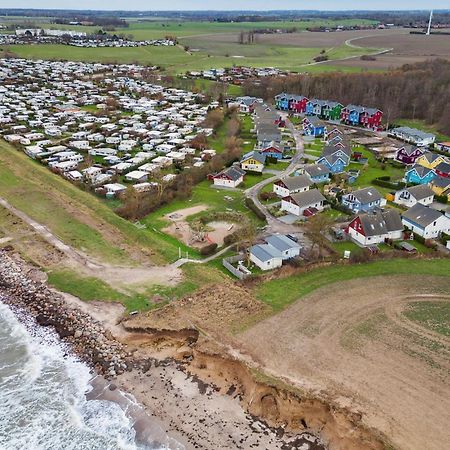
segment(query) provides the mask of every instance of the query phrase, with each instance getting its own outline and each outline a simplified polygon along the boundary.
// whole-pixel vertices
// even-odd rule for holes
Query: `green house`
[[[341,111],[343,107],[343,105],[337,102],[329,101],[327,101],[325,105],[322,108],[322,118],[326,120],[334,120],[339,121],[341,117]]]

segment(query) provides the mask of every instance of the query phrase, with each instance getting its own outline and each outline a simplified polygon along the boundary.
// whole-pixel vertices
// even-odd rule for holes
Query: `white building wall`
[[[255,255],[251,254],[250,255],[250,260],[255,264],[262,270],[271,270],[282,266],[282,258],[280,257],[274,257],[268,261],[264,262],[258,259]]]

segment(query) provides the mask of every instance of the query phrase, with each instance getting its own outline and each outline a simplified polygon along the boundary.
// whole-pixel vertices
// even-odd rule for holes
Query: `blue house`
[[[304,135],[309,136],[319,137],[323,136],[326,132],[326,127],[324,123],[320,120],[313,116],[314,117],[305,117],[303,120],[303,125]]]
[[[410,169],[406,171],[405,175],[405,179],[407,183],[420,184],[427,184],[433,180],[437,176],[434,170],[417,164]]]
[[[331,172],[328,166],[324,164],[311,164],[306,166],[302,169],[300,169],[302,173],[308,175],[312,182],[316,184],[320,184],[325,183],[329,181]]]
[[[275,96],[275,100],[276,108],[280,110],[287,111],[289,110],[289,105],[290,95],[285,93],[282,93]]]
[[[338,174],[343,172],[348,164],[348,162],[343,158],[339,156],[335,155],[325,155],[320,157],[317,161],[318,164],[323,165],[333,174]]]
[[[259,151],[267,157],[274,158],[278,160],[282,159],[283,157],[283,150],[280,145],[279,145],[274,142],[269,145],[259,150]]]
[[[363,111],[364,113],[364,107],[350,104],[343,108],[341,112],[341,120],[345,123],[352,125],[358,125],[360,121],[360,116]]]
[[[364,212],[368,212],[381,207],[385,205],[386,201],[376,189],[372,187],[368,187],[343,195],[341,201],[342,204],[352,211],[356,213]]]
[[[329,169],[332,174],[342,173],[348,165],[350,161],[351,152],[350,148],[344,145],[340,146],[327,145],[324,148],[321,155],[317,161],[318,164],[323,164]]]

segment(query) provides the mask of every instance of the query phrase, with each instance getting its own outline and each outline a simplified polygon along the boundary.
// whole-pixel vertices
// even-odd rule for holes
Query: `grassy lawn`
[[[170,301],[176,300],[194,291],[205,284],[218,283],[222,282],[226,276],[223,272],[219,270],[213,265],[208,265],[186,264],[182,269],[186,280],[173,287],[161,286],[155,285],[146,289],[145,292],[135,292],[128,290],[125,292],[121,292],[111,287],[100,279],[93,277],[82,276],[71,270],[57,270],[48,272],[48,280],[49,284],[60,291],[68,293],[77,297],[84,301],[97,301],[118,302],[123,304],[126,308],[128,312],[136,310],[142,311],[158,307]],[[154,297],[158,297],[158,304],[153,301]]]
[[[347,169],[359,170],[360,174],[356,181],[352,186],[355,188],[361,188],[371,186],[373,179],[384,176],[390,176],[392,182],[403,178],[405,170],[404,169],[395,167],[388,162],[384,164],[384,170],[382,163],[376,160],[375,156],[368,150],[363,147],[357,147],[352,150],[361,152],[365,158],[368,158],[367,166],[356,163],[350,163]]]
[[[403,313],[408,319],[418,323],[422,326],[432,331],[436,332],[445,336],[450,337],[450,301],[444,302],[422,301],[424,302],[414,302],[407,305],[407,307]]]
[[[108,202],[78,188],[59,176],[52,173],[46,167],[31,159],[5,142],[0,141],[0,195],[35,220],[45,225],[66,243],[98,259],[113,263],[132,264],[133,260],[123,247],[130,246],[130,252],[133,248],[138,247],[152,254],[151,260],[155,263],[160,264],[176,260],[178,256],[179,241],[160,232],[150,218],[143,221],[147,225],[147,229],[138,229],[132,223],[121,218],[112,210]],[[229,206],[249,214],[253,214],[244,206],[241,192],[215,194],[213,189],[210,194],[205,182],[194,197],[193,201],[226,207],[223,196],[229,194],[237,199]],[[164,214],[165,208],[162,209],[154,214],[158,216]],[[106,227],[110,231],[108,240],[105,231]],[[173,208],[178,210],[176,201]],[[190,203],[183,202],[185,208]]]
[[[373,276],[405,274],[418,276],[423,275],[430,275],[450,277],[450,259],[434,259],[430,260],[412,259],[390,259],[361,264],[351,264],[334,265],[291,276],[287,278],[271,280],[261,284],[256,290],[257,298],[270,305],[274,311],[280,311],[295,301],[317,289],[337,282]]]
[[[284,161],[277,161],[279,162],[266,164],[265,168],[268,169],[283,171],[284,170],[290,165],[290,162]]]
[[[356,244],[350,241],[345,241],[341,242],[337,242],[331,243],[331,245],[342,257],[345,251],[351,251],[352,253],[357,252],[359,252],[363,249]]]

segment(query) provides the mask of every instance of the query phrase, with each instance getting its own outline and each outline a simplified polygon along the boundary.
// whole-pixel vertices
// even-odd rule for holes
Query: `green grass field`
[[[334,265],[291,276],[286,278],[270,280],[260,284],[256,290],[257,298],[270,305],[274,311],[280,311],[295,301],[319,288],[343,281],[374,276],[405,275],[429,275],[450,277],[450,259],[433,259],[429,260],[417,259],[392,259],[390,260],[382,260],[360,264],[346,264]]]

